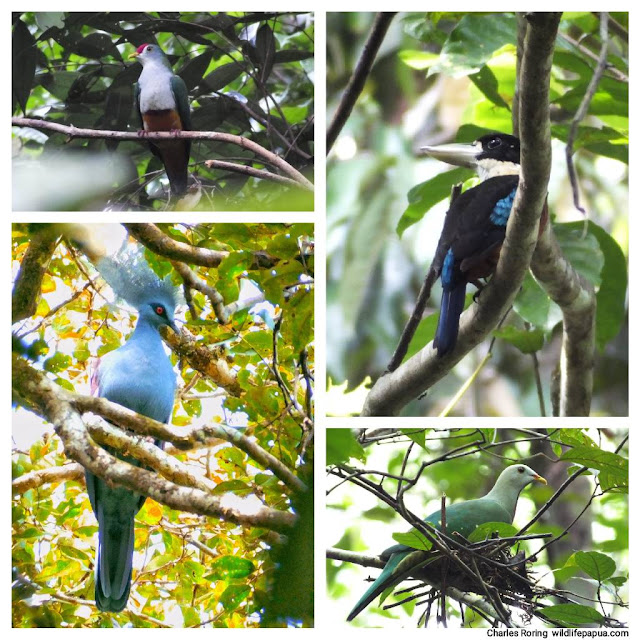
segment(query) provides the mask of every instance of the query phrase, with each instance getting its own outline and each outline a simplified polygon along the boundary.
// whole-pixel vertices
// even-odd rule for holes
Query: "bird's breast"
[[[128,344],[113,353],[111,358],[105,357],[101,363],[99,375],[99,395],[148,417],[160,421],[165,421],[170,416],[173,405],[176,385],[176,377],[170,362],[163,350],[133,348]]]
[[[139,78],[140,93],[139,100],[140,111],[144,114],[151,111],[175,110],[177,105],[171,87],[171,80],[173,73],[163,68],[153,67],[145,67]]]

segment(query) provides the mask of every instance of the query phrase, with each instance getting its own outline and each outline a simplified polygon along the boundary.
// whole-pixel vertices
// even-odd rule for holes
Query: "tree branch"
[[[300,185],[300,183],[290,178],[261,169],[257,169],[253,167],[242,164],[214,159],[204,161],[206,168],[214,168],[242,174],[257,178],[272,181],[286,186],[299,187],[301,186],[310,191],[314,190],[304,185]]]
[[[14,284],[12,295],[12,324],[34,315],[40,297],[42,280],[45,274],[53,253],[59,241],[58,229],[55,224],[34,234],[31,239],[27,248]]]
[[[596,299],[593,287],[580,276],[562,253],[550,228],[547,228],[539,240],[531,265],[532,273],[553,301],[560,307],[563,317],[562,349],[560,362],[559,416],[588,416],[590,412],[593,384],[593,373],[595,362],[595,335]]]
[[[184,329],[180,331],[179,335],[167,328],[162,327],[160,331],[162,337],[169,346],[180,358],[184,358],[193,369],[208,377],[217,385],[225,389],[229,394],[238,397],[244,392],[238,381],[236,371],[231,369],[226,357],[226,348],[222,346],[210,346],[201,341],[197,341],[196,337]]]
[[[84,481],[84,469],[80,464],[74,463],[70,463],[60,467],[56,467],[41,469],[27,473],[12,480],[12,492],[15,494],[20,494],[48,483],[55,483],[64,482],[68,480],[77,481]]]
[[[230,253],[226,251],[221,251],[195,246],[175,240],[163,232],[156,224],[148,223],[129,223],[124,225],[130,234],[142,244],[153,252],[174,261],[179,261],[194,265],[210,268],[218,267]],[[253,253],[254,261],[251,268],[255,269],[268,268],[275,266],[279,261],[261,250]]]
[[[173,266],[183,279],[186,286],[201,292],[209,299],[217,319],[222,324],[227,324],[232,314],[241,309],[248,308],[265,300],[264,294],[257,295],[243,301],[237,301],[225,306],[223,296],[213,287],[209,285],[196,274],[187,264],[176,261],[172,261]]]
[[[280,157],[247,138],[231,134],[219,132],[185,131],[157,132],[135,132],[113,131],[79,128],[32,118],[12,117],[12,126],[27,127],[62,134],[72,138],[105,139],[125,141],[172,140],[180,139],[195,140],[206,140],[229,143],[251,151],[279,169],[301,187],[313,191],[313,184],[301,173]]]
[[[13,355],[12,386],[15,395],[25,407],[51,422],[65,445],[66,454],[97,475],[107,478],[174,508],[228,519],[217,500],[197,489],[193,495],[185,490],[163,480],[152,473],[116,459],[101,448],[94,445],[80,416],[80,412],[93,412],[139,434],[170,442],[182,450],[192,448],[194,444],[202,446],[210,439],[222,439],[241,449],[257,462],[268,468],[286,485],[298,491],[305,490],[305,486],[285,465],[254,442],[236,431],[221,425],[206,426],[188,431],[189,436],[184,439],[185,430],[172,428],[102,398],[83,396],[71,393],[54,384],[41,372],[33,368],[23,358]],[[268,510],[260,511],[255,522],[235,519],[239,515],[245,518],[244,514],[230,510],[230,521],[278,530],[292,526],[294,518],[289,513]]]
[[[396,12],[381,12],[376,14],[372,29],[364,45],[362,53],[351,78],[344,92],[337,110],[327,132],[326,153],[329,154],[340,132],[344,126],[365,84],[367,78],[371,70],[378,51],[391,22]]]

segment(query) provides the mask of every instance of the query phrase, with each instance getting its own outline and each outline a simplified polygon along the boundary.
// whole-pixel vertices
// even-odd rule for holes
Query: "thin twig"
[[[346,123],[353,108],[364,86],[373,64],[378,51],[391,22],[396,12],[381,12],[376,15],[372,29],[368,37],[353,74],[346,88],[327,133],[326,154],[330,152],[340,132]]]
[[[583,215],[587,215],[586,210],[581,206],[580,201],[577,178],[574,164],[573,163],[574,144],[580,122],[585,118],[589,106],[596,92],[599,83],[607,67],[607,56],[609,39],[608,32],[608,13],[603,11],[600,15],[600,24],[601,48],[597,64],[584,96],[576,113],[572,121],[567,138],[565,151],[568,173],[572,189],[574,205]]]

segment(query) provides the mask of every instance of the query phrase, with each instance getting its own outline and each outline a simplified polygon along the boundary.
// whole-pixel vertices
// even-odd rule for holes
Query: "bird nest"
[[[500,538],[449,551],[451,553],[432,552],[412,554],[405,561],[413,564],[421,558],[428,562],[410,573],[411,577],[416,578],[441,591],[452,587],[462,592],[486,595],[488,590],[496,590],[502,594],[520,595],[528,599],[533,595],[533,585],[530,580],[525,561],[525,553],[521,551],[514,555]]]

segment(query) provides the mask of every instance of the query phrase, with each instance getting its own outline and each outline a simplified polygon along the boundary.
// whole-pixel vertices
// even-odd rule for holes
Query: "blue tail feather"
[[[444,289],[442,297],[438,325],[433,343],[438,353],[439,358],[454,349],[457,340],[459,325],[459,319],[464,307],[466,288],[466,282],[462,281],[450,289]]]

